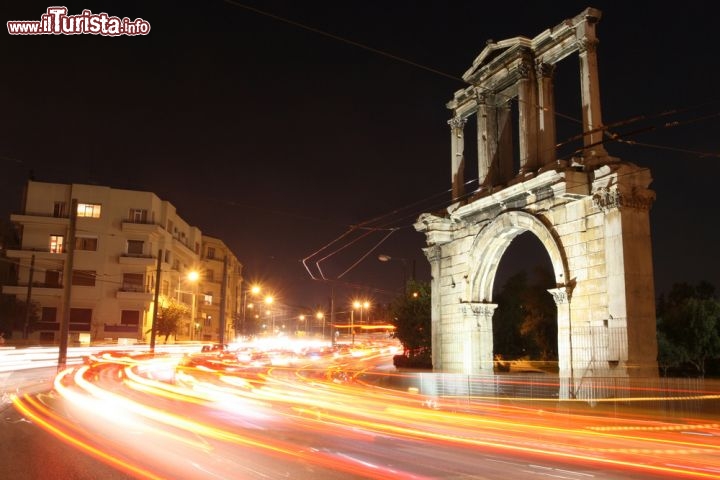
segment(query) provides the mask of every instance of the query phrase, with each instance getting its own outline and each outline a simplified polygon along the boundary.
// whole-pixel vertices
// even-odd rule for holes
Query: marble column
[[[555,65],[540,62],[536,67],[536,75],[538,86],[538,153],[539,163],[541,167],[549,165],[556,161],[556,137],[555,104],[553,78],[555,69]]]
[[[452,197],[454,201],[459,198],[465,193],[464,178],[464,169],[465,165],[464,158],[464,126],[467,119],[457,116],[447,121],[451,129],[451,169]]]
[[[596,20],[590,18],[577,27],[577,37],[579,56],[584,138],[585,156],[603,157],[608,155],[602,144],[604,131],[602,122],[598,66],[596,50],[599,43],[595,33]]]
[[[518,72],[519,76],[518,87],[519,131],[520,167],[520,174],[526,174],[534,172],[538,169],[537,150],[537,137],[538,127],[537,119],[538,105],[536,87],[535,74],[532,61],[528,58],[524,58],[518,66]]]

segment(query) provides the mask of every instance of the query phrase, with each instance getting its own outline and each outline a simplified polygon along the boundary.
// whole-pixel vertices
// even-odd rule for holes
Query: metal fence
[[[697,378],[629,378],[625,377],[601,378],[585,378],[573,381],[569,379],[547,374],[516,374],[474,375],[424,372],[402,372],[388,377],[385,381],[386,386],[397,389],[413,391],[425,397],[442,400],[444,404],[453,404],[459,407],[492,403],[542,409],[559,409],[571,405],[601,410],[604,414],[625,413],[634,409],[651,412],[654,416],[674,417],[704,415],[710,414],[720,418],[720,380]]]

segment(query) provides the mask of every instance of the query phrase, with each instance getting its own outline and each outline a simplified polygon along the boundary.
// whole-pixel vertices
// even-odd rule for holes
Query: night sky
[[[601,9],[598,58],[604,123],[633,143],[606,143],[608,153],[651,169],[657,198],[651,212],[656,293],[666,292],[673,283],[706,280],[720,288],[718,181],[720,177],[720,119],[719,2],[684,1],[668,8],[655,1],[540,2],[428,1],[135,1],[85,2],[3,2],[0,50],[0,217],[7,221],[20,207],[21,191],[31,172],[38,181],[93,184],[152,192],[175,205],[181,217],[207,234],[221,238],[246,266],[246,280],[264,282],[284,304],[313,306],[327,304],[331,283],[310,277],[336,279],[336,302],[343,304],[354,295],[387,302],[415,266],[417,278],[429,279],[429,267],[423,255],[424,236],[411,227],[420,213],[444,208],[450,200],[450,147],[447,103],[464,84],[460,78],[488,41],[523,36],[530,38],[591,6]],[[37,20],[52,5],[65,5],[72,15],[83,10],[148,21],[152,28],[148,36],[108,37],[89,35],[10,36],[4,24],[10,20]],[[575,120],[581,116],[577,69],[566,59],[556,80],[559,143],[581,132]],[[545,260],[535,241],[517,240],[503,259],[501,278],[523,265]],[[378,254],[388,254],[398,261],[378,262]],[[570,154],[574,147],[568,143],[559,155]],[[308,258],[309,273],[301,261]]]

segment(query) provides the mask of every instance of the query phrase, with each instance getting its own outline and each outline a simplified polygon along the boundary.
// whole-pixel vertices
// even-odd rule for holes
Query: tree
[[[170,335],[177,336],[180,320],[186,315],[190,313],[190,309],[184,304],[173,299],[169,298],[167,304],[159,310],[155,326],[156,334],[159,336],[165,336],[165,342],[166,344]],[[149,329],[147,333],[152,333]]]
[[[14,321],[13,320],[16,300],[14,296],[8,295],[0,295],[0,332],[8,334],[13,330]]]
[[[680,368],[686,365],[692,366],[701,377],[705,377],[707,360],[720,358],[720,302],[712,285],[706,282],[701,282],[695,286],[684,283],[674,284],[667,297],[661,295],[657,304],[658,358],[660,366],[666,372],[672,368]]]
[[[40,303],[32,301],[28,304],[22,300],[18,300],[16,297],[8,295],[0,295],[0,318],[2,321],[0,324],[0,331],[7,334],[13,331],[24,331],[26,319],[28,323],[28,333],[34,331],[36,325],[40,318]]]
[[[523,292],[522,299],[524,310],[523,322],[520,326],[520,334],[528,340],[529,348],[528,353],[534,358],[545,360],[558,360],[558,349],[557,310],[555,302],[547,288],[554,286],[554,279],[552,274],[549,270],[538,267],[535,272],[535,282]]]
[[[391,322],[395,327],[395,336],[403,345],[408,362],[406,366],[432,368],[431,355],[431,327],[430,288],[429,283],[412,280],[407,283],[405,294],[397,298],[390,307]]]
[[[536,268],[533,283],[529,284],[527,272],[521,271],[509,278],[497,298],[498,307],[493,317],[493,332],[494,352],[510,358],[516,358],[526,356],[534,359],[557,360],[557,316],[555,303],[547,289],[555,284],[551,272],[545,268]]]
[[[511,359],[523,356],[527,350],[526,342],[520,334],[520,330],[524,317],[522,295],[527,288],[527,273],[523,271],[514,275],[508,279],[497,297],[498,306],[492,318],[493,332],[493,349],[495,354]]]

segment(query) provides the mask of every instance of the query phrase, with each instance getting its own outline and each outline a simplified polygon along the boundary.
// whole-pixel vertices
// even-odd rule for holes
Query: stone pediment
[[[483,69],[492,70],[492,65],[503,64],[510,60],[517,58],[522,47],[531,48],[532,44],[532,40],[521,36],[496,42],[489,40],[486,46],[475,59],[470,69],[465,72],[462,77],[464,81],[471,83],[472,78],[477,76],[476,73]]]
[[[530,56],[539,64],[555,64],[580,48],[585,48],[587,40],[594,41],[594,31],[588,34],[592,27],[588,28],[587,24],[595,25],[601,17],[601,12],[596,9],[589,7],[573,18],[565,20],[554,27],[543,31],[532,39],[523,36],[519,36],[496,42],[489,39],[486,46],[474,60],[470,69],[465,72],[462,77],[464,81],[470,84],[478,84],[489,78],[503,69],[507,68],[515,61],[531,52]]]

